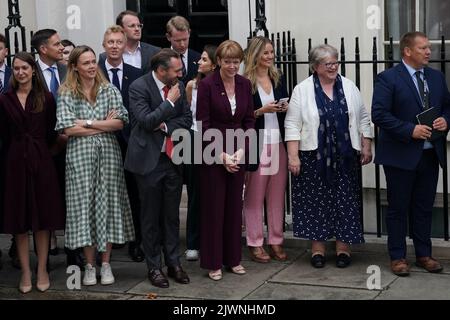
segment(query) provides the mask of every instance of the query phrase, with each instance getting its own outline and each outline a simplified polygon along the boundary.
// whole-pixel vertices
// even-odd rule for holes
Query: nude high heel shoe
[[[50,282],[49,280],[46,282],[40,282],[39,277],[37,280],[36,287],[40,292],[44,292],[48,290],[50,286]]]

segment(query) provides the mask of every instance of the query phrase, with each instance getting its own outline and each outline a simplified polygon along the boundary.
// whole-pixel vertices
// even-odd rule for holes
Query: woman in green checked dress
[[[95,53],[88,46],[81,46],[74,49],[69,58],[67,78],[60,90],[57,109],[57,130],[63,130],[69,137],[66,160],[66,195],[67,213],[65,238],[66,246],[72,249],[83,247],[87,262],[83,281],[84,285],[96,285],[95,256],[95,249],[102,253],[101,284],[112,284],[114,279],[109,262],[112,243],[124,243],[134,238],[134,233],[130,207],[125,182],[120,148],[113,131],[121,130],[128,119],[127,112],[123,105],[120,92],[106,81],[98,70]]]

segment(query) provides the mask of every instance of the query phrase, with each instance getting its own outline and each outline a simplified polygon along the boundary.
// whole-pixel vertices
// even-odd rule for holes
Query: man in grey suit
[[[124,62],[136,68],[141,69],[143,74],[150,72],[150,62],[152,57],[161,50],[160,48],[141,41],[142,35],[143,24],[138,14],[134,11],[126,10],[119,14],[116,19],[116,24],[123,28],[127,37],[127,42],[123,58]],[[101,65],[106,58],[105,53],[101,53],[99,61]]]
[[[31,42],[32,47],[38,52],[37,67],[39,73],[40,71],[45,81],[45,86],[48,91],[52,93],[56,101],[59,87],[65,79],[67,71],[66,66],[62,63],[64,47],[61,43],[60,37],[56,30],[50,29],[43,29],[34,33]],[[59,134],[57,140],[57,148],[52,150],[55,166],[58,174],[58,178],[60,185],[61,192],[64,197],[65,191],[65,150],[68,138],[65,134]],[[65,248],[67,256],[67,265],[77,265],[81,268],[84,268],[84,263],[79,249],[73,250]],[[51,244],[49,253],[53,255],[57,254],[56,241],[52,246]],[[52,236],[56,240],[53,233]]]
[[[181,199],[182,185],[182,167],[173,163],[170,158],[171,136],[175,129],[189,129],[192,124],[192,115],[186,97],[184,85],[177,78],[182,76],[182,64],[179,54],[170,49],[163,49],[151,59],[151,72],[141,77],[131,84],[129,91],[130,107],[130,116],[132,127],[125,163],[125,169],[135,174],[141,202],[141,222],[143,246],[147,264],[149,269],[148,276],[153,285],[162,288],[169,288],[169,283],[162,270],[161,251],[163,251],[165,263],[168,268],[168,276],[183,284],[189,283],[189,278],[180,265],[179,244],[179,207]]]

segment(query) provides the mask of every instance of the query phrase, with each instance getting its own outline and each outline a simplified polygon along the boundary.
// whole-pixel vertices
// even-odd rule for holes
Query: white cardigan
[[[320,123],[318,110],[315,99],[315,94],[313,76],[310,76],[295,87],[291,97],[285,121],[285,141],[300,141],[300,150],[305,151],[311,151],[318,149],[318,131]],[[360,92],[354,83],[341,75],[344,92],[347,101],[349,120],[349,129],[352,147],[360,152],[361,149],[361,136],[368,138],[373,137],[369,116],[364,106]]]

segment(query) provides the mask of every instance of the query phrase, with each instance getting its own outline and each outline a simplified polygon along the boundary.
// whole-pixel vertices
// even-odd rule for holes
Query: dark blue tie
[[[54,97],[56,99],[58,95],[59,83],[56,77],[56,68],[54,67],[50,67],[46,70],[49,70],[51,73],[50,90]]]
[[[429,102],[428,93],[425,87],[425,82],[422,78],[421,75],[421,71],[416,71],[415,74],[419,90],[419,93],[422,101],[423,109],[426,110],[429,108]]]
[[[112,68],[109,70],[113,73],[112,84],[118,88],[120,90],[121,90],[120,86],[120,82],[118,76],[118,71],[121,69],[117,68]]]
[[[184,55],[182,54],[180,54],[181,59],[182,63],[182,78],[185,78],[187,74],[186,66],[184,60]]]

